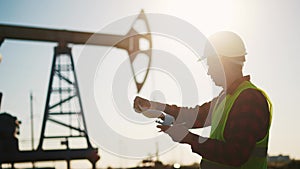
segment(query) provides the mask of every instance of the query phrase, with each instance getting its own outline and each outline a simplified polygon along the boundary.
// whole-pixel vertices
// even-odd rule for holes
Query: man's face
[[[207,58],[207,64],[208,68],[207,73],[212,79],[217,86],[224,86],[226,84],[225,81],[225,74],[224,70],[223,65],[219,57],[217,56],[210,56],[208,57]]]

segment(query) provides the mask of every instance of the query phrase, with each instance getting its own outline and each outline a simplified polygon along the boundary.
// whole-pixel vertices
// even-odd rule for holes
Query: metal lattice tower
[[[79,90],[77,77],[76,74],[71,49],[65,45],[60,45],[54,48],[54,54],[51,71],[46,102],[43,121],[40,140],[37,150],[41,150],[44,149],[44,142],[48,140],[54,141],[61,141],[61,145],[66,149],[70,149],[70,140],[80,139],[84,139],[86,142],[87,149],[92,148],[88,135],[86,124],[83,111],[82,103]],[[51,135],[51,129],[55,131]],[[54,129],[49,127],[51,124]]]

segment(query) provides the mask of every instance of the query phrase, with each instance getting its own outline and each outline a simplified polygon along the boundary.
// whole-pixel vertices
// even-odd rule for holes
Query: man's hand
[[[138,96],[137,96],[134,101],[134,110],[139,113],[140,113],[146,110],[151,108],[151,105],[149,100],[142,98]]]
[[[187,127],[182,123],[180,124],[174,124],[173,126],[157,125],[157,129],[158,128],[162,130],[159,132],[164,132],[170,136],[174,142],[187,143],[189,142],[189,137],[190,133]]]

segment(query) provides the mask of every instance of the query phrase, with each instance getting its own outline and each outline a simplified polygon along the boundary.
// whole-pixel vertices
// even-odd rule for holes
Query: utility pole
[[[0,110],[1,108],[2,96],[3,96],[2,92],[0,92]]]
[[[159,146],[157,141],[156,143],[156,151],[155,155],[156,157],[156,161],[159,161]]]
[[[33,95],[31,90],[30,95],[30,112],[31,128],[31,141],[32,151],[34,151],[34,124],[33,109]],[[32,165],[34,169],[35,167],[35,165],[33,161],[32,160]]]

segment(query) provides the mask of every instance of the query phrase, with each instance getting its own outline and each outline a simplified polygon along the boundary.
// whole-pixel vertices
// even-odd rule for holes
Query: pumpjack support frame
[[[46,127],[47,122],[50,121],[58,125],[69,128],[70,130],[74,130],[78,133],[76,137],[81,137],[85,138],[87,145],[87,149],[92,149],[92,146],[88,136],[88,133],[85,118],[84,116],[82,102],[78,85],[78,82],[71,50],[71,48],[64,45],[59,45],[54,48],[54,53],[51,70],[49,83],[48,90],[44,115],[42,126],[40,139],[39,144],[37,150],[43,150],[43,144],[45,139],[66,139],[66,148],[69,149],[68,139],[75,136],[71,133],[68,135],[62,136],[48,137],[45,135]],[[67,124],[64,122],[56,120],[54,116],[80,116],[82,119],[83,127],[77,126],[72,126],[72,124]],[[76,102],[77,100],[79,105],[77,110],[63,110],[63,105],[71,102],[72,100]],[[53,92],[54,86],[54,79],[56,76],[59,81],[60,86],[62,81],[66,83],[67,87],[63,87],[68,89],[65,93],[61,86],[55,88],[59,93]],[[63,63],[64,65],[70,67],[66,70],[61,69],[62,64],[59,62],[59,58],[63,56],[67,59],[68,63]],[[51,105],[51,101],[52,95],[58,95],[60,99],[55,104]],[[51,112],[51,110],[57,108],[60,112]],[[72,77],[65,76],[66,72],[70,75],[70,73]]]

